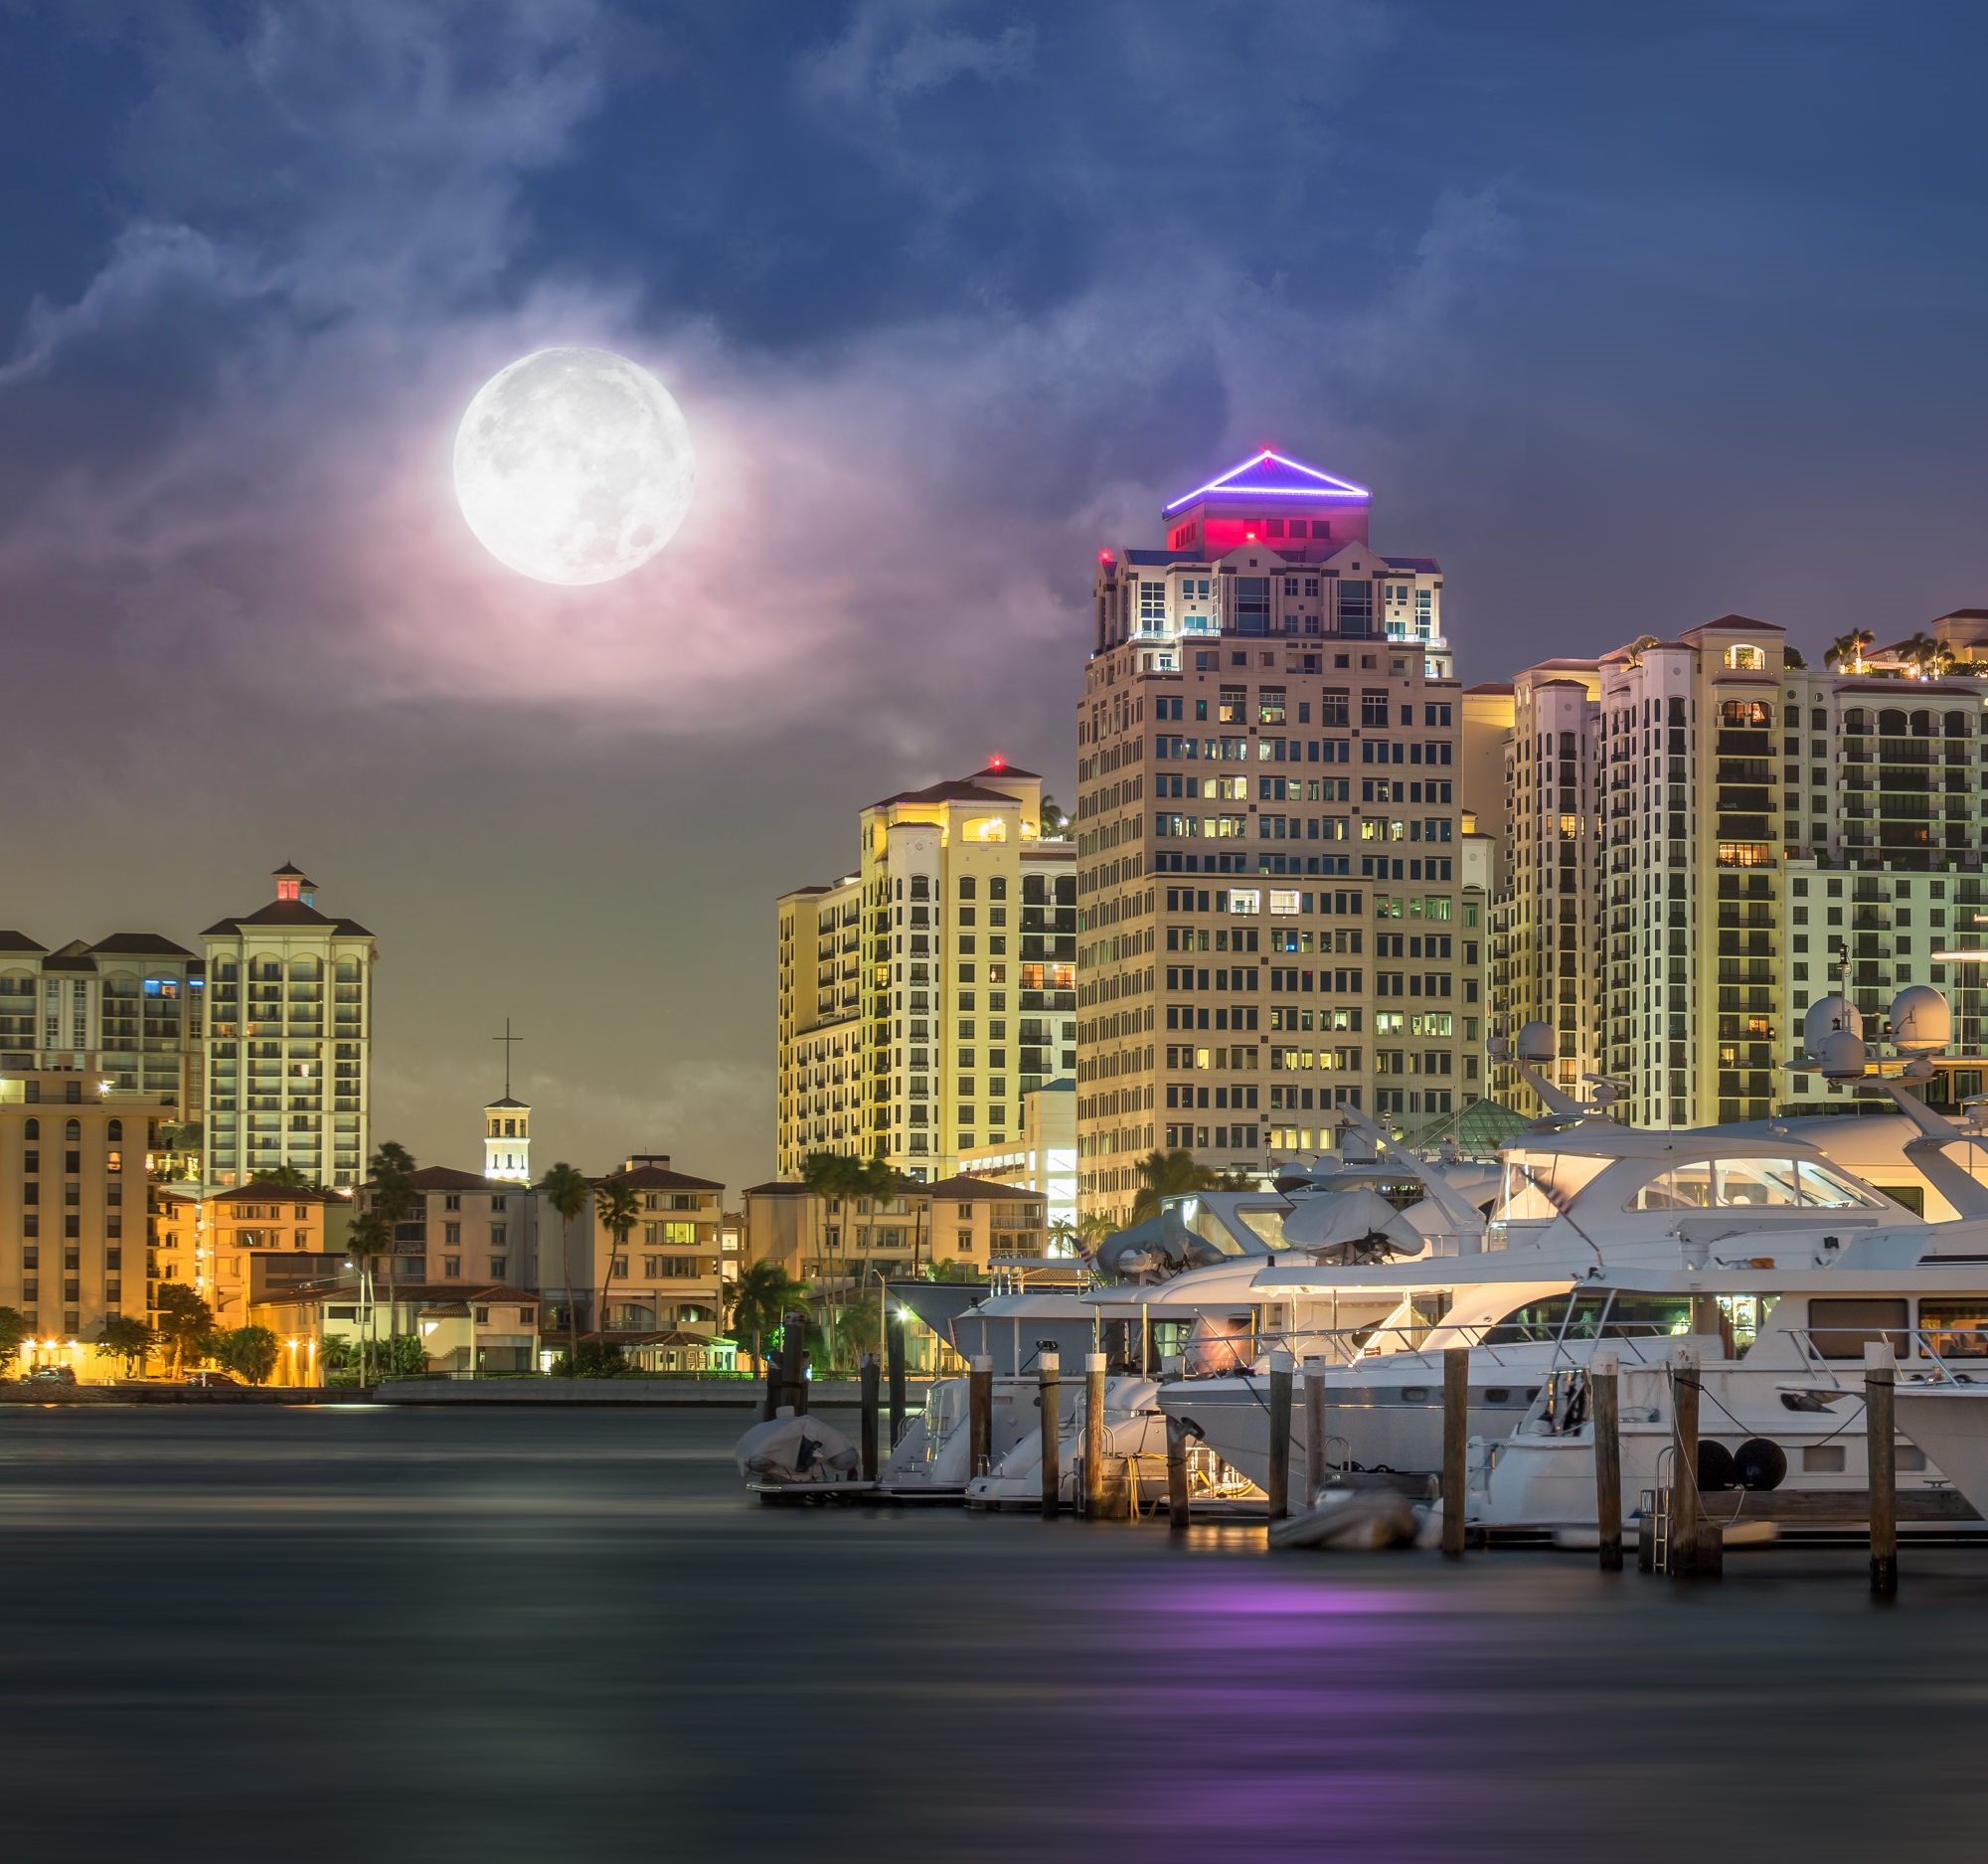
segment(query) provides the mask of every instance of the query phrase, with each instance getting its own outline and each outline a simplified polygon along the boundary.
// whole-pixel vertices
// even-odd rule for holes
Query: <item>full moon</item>
[[[531,578],[559,585],[589,585],[615,580],[644,564],[669,542],[689,509],[696,464],[687,424],[676,402],[653,374],[623,356],[593,348],[561,347],[540,350],[511,363],[483,385],[465,411],[453,443],[453,478],[460,508],[473,534],[498,561]]]

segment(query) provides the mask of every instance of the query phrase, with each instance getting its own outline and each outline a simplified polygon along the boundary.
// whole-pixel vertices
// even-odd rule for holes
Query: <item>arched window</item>
[[[1879,732],[1881,736],[1903,737],[1907,735],[1906,715],[1901,710],[1887,709],[1879,713]]]
[[[110,1142],[121,1142],[123,1138],[123,1128],[121,1120],[113,1118],[107,1122],[106,1131],[106,1139]]]
[[[29,1118],[24,1125],[24,1139],[31,1141],[39,1141],[41,1135],[39,1118]]]
[[[1928,710],[1921,710],[1911,713],[1910,724],[1911,736],[1921,738],[1934,736],[1935,732],[1932,713]]]
[[[289,975],[292,981],[314,981],[320,976],[320,965],[318,959],[306,956],[292,959],[289,968]]]
[[[1944,735],[1949,738],[1966,738],[1972,735],[1970,718],[1967,714],[1957,711],[1948,711],[1943,716],[1943,727]]]
[[[1772,707],[1764,702],[1728,700],[1721,704],[1721,724],[1726,727],[1759,729],[1772,726]]]
[[[66,1141],[80,1141],[82,1134],[80,1121],[72,1117],[66,1122],[65,1135]]]
[[[1852,735],[1868,734],[1871,729],[1871,715],[1867,709],[1859,707],[1850,709],[1845,713],[1844,728],[1846,733]]]
[[[1734,644],[1727,649],[1724,662],[1729,669],[1740,670],[1762,670],[1765,665],[1765,658],[1762,650],[1757,645]]]

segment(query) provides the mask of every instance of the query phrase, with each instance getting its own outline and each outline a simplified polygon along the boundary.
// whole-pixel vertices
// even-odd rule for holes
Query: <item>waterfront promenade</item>
[[[1905,1597],[1874,1607],[1857,1549],[1748,1556],[1745,1577],[1696,1588],[1595,1573],[1590,1555],[1265,1557],[1260,1529],[1199,1527],[1181,1544],[1159,1529],[917,1511],[764,1509],[744,1497],[729,1458],[738,1412],[397,1409],[87,1410],[0,1413],[0,1679],[12,1845],[21,1857],[277,1859],[1045,1858],[1673,1858],[1682,1847],[1716,1858],[1971,1855],[1988,1815],[1973,1710],[1988,1651],[1988,1556],[1972,1550],[1914,1550]]]

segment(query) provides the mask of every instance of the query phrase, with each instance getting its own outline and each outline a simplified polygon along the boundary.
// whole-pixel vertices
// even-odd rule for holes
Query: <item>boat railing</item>
[[[1270,1352],[1288,1352],[1298,1370],[1306,1358],[1323,1358],[1330,1367],[1345,1367],[1384,1355],[1439,1373],[1443,1351],[1426,1346],[1427,1337],[1440,1330],[1451,1342],[1484,1352],[1495,1366],[1516,1363],[1505,1356],[1506,1348],[1554,1347],[1553,1366],[1580,1364],[1570,1348],[1612,1348],[1650,1365],[1662,1362],[1673,1334],[1653,1323],[1635,1323],[1597,1335],[1563,1336],[1548,1329],[1524,1330],[1521,1337],[1491,1337],[1520,1331],[1504,1320],[1473,1325],[1423,1323],[1332,1329],[1260,1329],[1189,1341],[1187,1355],[1203,1368],[1185,1377],[1202,1378],[1253,1375]],[[1667,1349],[1648,1355],[1642,1348],[1660,1343]]]
[[[1787,1330],[1807,1370],[1819,1379],[1825,1379],[1849,1392],[1861,1387],[1864,1345],[1881,1341],[1890,1343],[1904,1382],[1960,1385],[1988,1384],[1988,1328],[1906,1326],[1896,1328],[1811,1327]],[[1981,1361],[1973,1371],[1950,1362]],[[1845,1374],[1855,1375],[1846,1383]]]

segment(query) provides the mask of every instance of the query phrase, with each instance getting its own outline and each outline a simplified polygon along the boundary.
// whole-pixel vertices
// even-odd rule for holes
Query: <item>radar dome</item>
[[[1840,994],[1833,994],[1819,999],[1808,1009],[1803,1022],[1803,1049],[1810,1057],[1819,1055],[1821,1046],[1832,1033],[1842,1032],[1861,1038],[1863,1032],[1862,1017],[1847,998]]]
[[[1894,999],[1891,1008],[1892,1035],[1895,1046],[1905,1054],[1929,1054],[1946,1048],[1952,1040],[1952,1018],[1950,1008],[1942,993],[1928,985],[1906,987]]]
[[[1866,1072],[1867,1052],[1861,1039],[1846,1030],[1840,1030],[1824,1037],[1819,1044],[1810,1046],[1810,1054],[1825,1079],[1834,1082],[1861,1080]]]
[[[1554,1062],[1557,1054],[1557,1043],[1554,1029],[1547,1022],[1534,1020],[1525,1024],[1519,1031],[1516,1044],[1516,1053],[1521,1062],[1537,1065]]]

